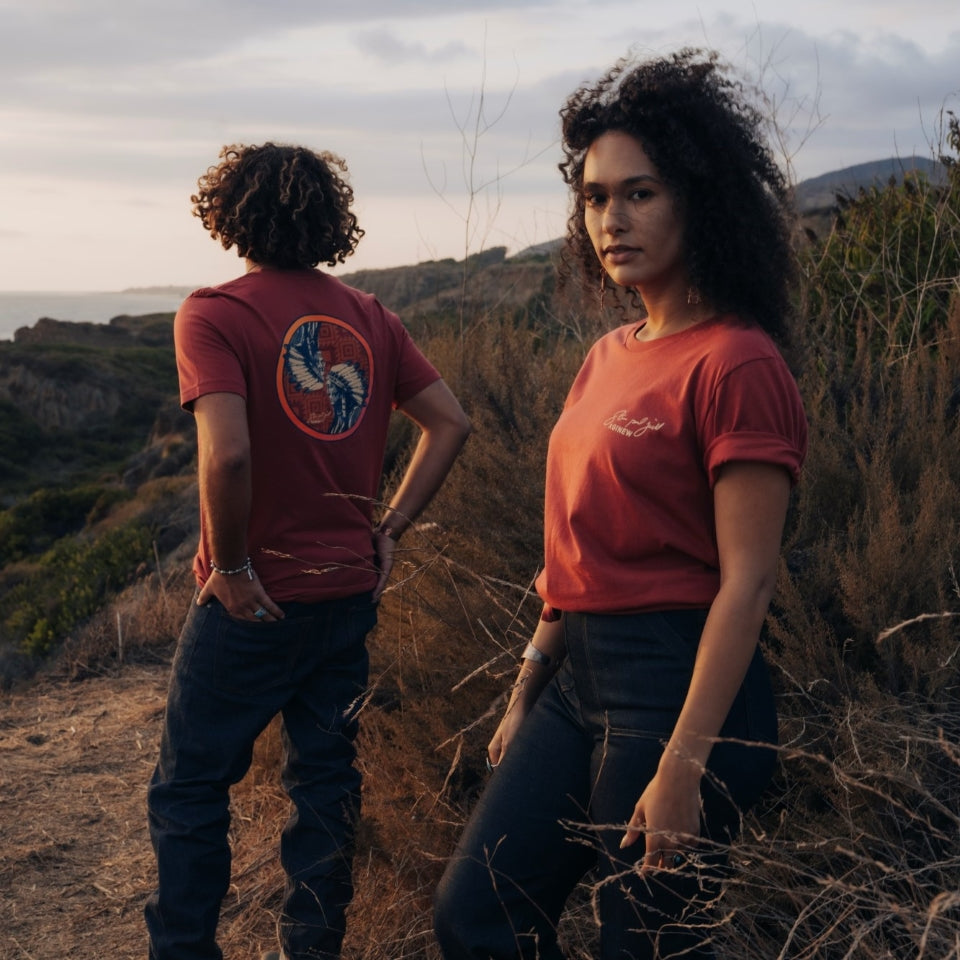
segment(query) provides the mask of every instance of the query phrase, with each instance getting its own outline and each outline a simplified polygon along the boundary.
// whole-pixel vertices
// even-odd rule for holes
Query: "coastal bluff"
[[[179,409],[172,330],[173,313],[115,317],[105,324],[66,322],[43,317],[32,326],[18,329],[12,341],[0,342],[0,498],[7,505],[30,491],[51,485],[69,485],[100,475],[105,471],[130,469],[127,460],[140,458],[158,445],[167,450],[184,446],[166,468],[180,470],[192,456],[192,419]]]

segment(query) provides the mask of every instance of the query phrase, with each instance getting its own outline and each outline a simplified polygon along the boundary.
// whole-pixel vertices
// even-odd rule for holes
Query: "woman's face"
[[[685,295],[689,284],[683,256],[684,222],[674,190],[665,184],[638,139],[622,131],[608,131],[597,138],[588,149],[585,157],[582,188],[586,229],[604,269],[617,284],[639,289],[644,298],[660,296],[675,287]]]

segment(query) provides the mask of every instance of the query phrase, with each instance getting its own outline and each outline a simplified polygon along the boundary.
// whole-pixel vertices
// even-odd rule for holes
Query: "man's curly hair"
[[[762,134],[762,114],[747,101],[741,84],[729,78],[716,53],[687,48],[670,56],[638,63],[622,60],[595,84],[582,86],[568,98],[561,111],[564,160],[559,168],[573,191],[573,211],[569,219],[561,272],[564,282],[577,275],[586,287],[598,288],[603,271],[584,225],[583,173],[586,150],[603,133],[616,130],[636,137],[664,180],[676,193],[685,219],[684,256],[693,287],[719,311],[729,311],[756,322],[773,334],[781,333],[787,315],[794,264],[787,213],[787,183]]]
[[[193,211],[214,239],[219,239],[225,249],[236,246],[239,254],[261,265],[285,269],[312,268],[323,262],[333,267],[351,255],[364,232],[350,209],[354,193],[343,175],[348,171],[344,160],[329,152],[317,153],[303,147],[267,143],[260,145],[227,145],[220,151],[221,162],[198,179],[198,192],[191,196]]]

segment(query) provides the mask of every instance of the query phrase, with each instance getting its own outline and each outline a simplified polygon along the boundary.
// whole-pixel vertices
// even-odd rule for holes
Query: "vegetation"
[[[956,213],[960,207],[960,169],[948,164],[946,186],[933,185],[922,173],[907,174],[900,185],[893,179],[884,187],[861,188],[856,198],[838,197],[839,208],[833,231],[811,259],[809,291],[811,316],[824,319],[825,351],[838,351],[840,359],[851,360],[859,334],[868,337],[872,351],[892,360],[932,342],[940,331],[957,288],[957,278],[960,273],[960,224]]]
[[[109,531],[88,542],[81,539],[64,538],[43,555],[21,582],[6,593],[3,625],[5,633],[31,655],[45,654],[60,640],[99,609],[107,597],[115,593],[135,575],[138,567],[150,558],[151,532],[136,522]]]
[[[140,318],[117,317],[110,325],[76,324],[46,320],[27,330],[13,342],[0,342],[0,495],[0,504],[7,505],[29,492],[52,486],[64,489],[99,480],[102,475],[116,475],[127,459],[144,448],[156,423],[158,412],[176,393],[176,369],[172,345],[172,315],[151,315]]]
[[[42,553],[56,541],[83,528],[87,523],[119,501],[130,498],[132,494],[121,488],[87,484],[67,490],[52,488],[41,488],[0,514],[0,567],[32,555]]]
[[[960,651],[960,268],[960,168],[950,163],[948,183],[939,188],[920,179],[863,192],[843,205],[834,233],[804,250],[804,285],[790,344],[811,424],[810,455],[794,501],[766,643],[782,706],[781,765],[765,804],[746,819],[731,884],[718,908],[716,935],[719,952],[744,959],[957,958],[960,953],[960,694],[956,670]],[[431,890],[484,780],[483,753],[520,651],[539,613],[531,585],[539,565],[544,456],[548,434],[575,371],[601,322],[537,292],[536,316],[489,306],[463,339],[436,315],[411,314],[418,339],[461,397],[478,429],[427,517],[404,540],[396,573],[371,642],[373,681],[364,714],[361,751],[367,790],[347,955],[366,960],[435,959],[429,916]],[[92,610],[141,565],[142,578],[115,601],[124,611],[124,657],[143,649],[169,652],[175,614],[154,615],[189,602],[184,548],[166,571],[150,562],[151,544],[180,495],[192,510],[188,464],[176,482],[154,480],[133,500],[110,505],[92,485],[22,499],[0,517],[0,550],[7,559],[5,611],[19,611],[13,630],[35,649],[66,637],[61,657],[75,672],[113,670],[120,655],[112,608]],[[271,944],[282,882],[273,852],[287,809],[277,780],[278,730],[274,725],[259,742],[250,776],[234,792],[235,886],[220,927],[226,948],[241,956]],[[589,877],[562,932],[570,958],[591,957],[594,943]],[[409,453],[410,432],[398,423],[388,459],[396,471]],[[94,511],[96,525],[75,535],[64,518]],[[952,154],[960,147],[955,119],[949,127]]]

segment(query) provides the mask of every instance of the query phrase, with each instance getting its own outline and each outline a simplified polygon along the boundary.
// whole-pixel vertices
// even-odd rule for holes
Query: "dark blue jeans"
[[[367,595],[315,604],[281,603],[286,619],[266,624],[232,620],[217,601],[191,609],[182,631],[173,666],[159,760],[148,793],[149,826],[158,864],[158,887],[146,904],[151,960],[220,960],[222,954],[215,940],[220,907],[230,881],[229,787],[241,780],[250,766],[254,741],[277,713],[282,714],[284,757],[282,781],[294,807],[281,839],[280,856],[287,878],[281,935],[288,960],[339,957],[346,908],[352,896],[351,868],[354,827],[359,814],[361,777],[354,768],[357,716],[367,684],[368,665],[365,638],[376,622],[376,608]]]
[[[706,613],[698,610],[618,616],[563,614],[568,656],[560,671],[542,694],[482,794],[436,892],[435,927],[445,960],[561,959],[555,930],[568,895],[588,870],[595,869],[602,960],[710,957],[710,903],[718,892],[728,861],[723,847],[738,835],[742,813],[756,801],[774,771],[775,750],[732,741],[775,744],[777,732],[774,702],[765,665],[758,651],[720,734],[732,740],[714,745],[701,787],[703,810],[701,846],[683,867],[642,878],[634,864],[644,854],[644,838],[622,852],[618,844],[635,804],[653,775],[684,701]]]

